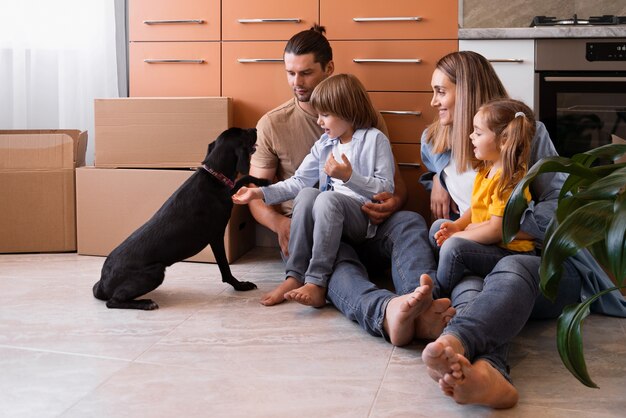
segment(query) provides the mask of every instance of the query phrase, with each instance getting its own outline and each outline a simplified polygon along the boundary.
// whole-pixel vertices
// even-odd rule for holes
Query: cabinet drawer
[[[261,116],[268,111],[288,100],[293,95],[288,86],[283,60],[284,42],[226,42],[222,44],[222,62],[223,70],[222,91],[224,96],[233,97],[234,121],[234,126],[243,127],[254,127]]]
[[[319,9],[317,0],[302,0],[298,1],[278,0],[255,1],[243,0],[229,0],[223,2],[222,17],[222,39],[227,40],[287,40],[300,31],[308,29],[318,22]]]
[[[352,73],[358,77],[369,91],[431,91],[430,80],[437,61],[446,54],[457,50],[458,44],[456,40],[420,41],[334,41],[332,44],[334,52],[335,73]]]
[[[220,96],[220,42],[130,42],[129,74],[130,96]]]
[[[407,201],[403,209],[415,211],[423,216],[428,224],[430,221],[430,197],[428,192],[419,182],[419,178],[426,171],[421,164],[420,149],[420,144],[402,144],[392,143],[392,150],[399,167],[407,189]]]
[[[183,41],[220,40],[220,0],[179,0],[175,2],[168,0],[130,0],[129,5],[129,40],[134,41]]]
[[[409,143],[416,144],[420,143],[421,135],[426,126],[434,121],[435,115],[435,109],[429,105],[433,94],[427,93],[383,92],[371,92],[369,94],[376,109],[382,113],[389,131],[390,141],[397,143]]]
[[[435,2],[417,1],[398,1],[360,0],[346,0],[338,2],[333,0],[320,0],[320,21],[322,25],[326,26],[328,38],[332,40],[341,39],[456,39],[458,32],[458,0],[440,0]]]

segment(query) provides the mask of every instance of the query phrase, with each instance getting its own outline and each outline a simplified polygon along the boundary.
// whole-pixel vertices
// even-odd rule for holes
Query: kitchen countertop
[[[459,39],[527,39],[550,38],[601,38],[622,37],[626,38],[626,25],[618,25],[614,26],[589,26],[583,27],[579,26],[575,27],[570,26],[566,27],[554,27],[502,28],[460,28],[458,33]]]

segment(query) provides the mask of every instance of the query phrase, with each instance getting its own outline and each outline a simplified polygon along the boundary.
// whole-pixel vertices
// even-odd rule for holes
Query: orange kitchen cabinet
[[[406,143],[419,144],[422,133],[428,124],[432,123],[435,117],[435,110],[430,105],[432,94],[428,93],[386,92],[370,92],[369,94],[375,108],[382,113],[388,128],[390,141],[396,143]]]
[[[302,0],[298,1],[288,0],[267,0],[263,1],[243,0],[229,0],[222,3],[222,40],[287,40],[297,32],[308,29],[319,21],[319,9],[318,0]]]
[[[392,149],[407,189],[407,201],[403,209],[414,211],[422,215],[429,225],[431,221],[430,206],[430,194],[419,182],[419,178],[427,170],[421,165],[420,144],[402,144],[392,143]]]
[[[134,97],[157,96],[221,96],[220,83],[220,42],[131,42],[129,57],[129,84],[130,96]]]
[[[418,40],[399,40],[395,41],[332,41],[333,52],[336,72],[341,73],[351,73],[357,76],[363,83],[368,91],[431,91],[430,81],[436,62],[444,55],[458,49],[458,40],[448,40],[424,41]]]
[[[199,41],[220,40],[221,26],[221,0],[179,0],[174,2],[170,0],[131,0],[128,7],[129,25],[129,40],[134,41]]]
[[[255,127],[258,120],[263,114],[294,96],[288,86],[283,61],[284,42],[222,42],[222,96],[233,97],[234,126],[243,127]]]
[[[411,0],[403,1],[351,0],[336,1],[332,0],[320,0],[320,21],[322,25],[326,26],[328,38],[332,40],[363,39],[453,39],[458,37],[458,0],[440,0],[432,2]]]

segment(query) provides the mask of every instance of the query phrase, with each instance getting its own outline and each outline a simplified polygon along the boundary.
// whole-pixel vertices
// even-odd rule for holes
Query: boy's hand
[[[263,195],[260,188],[249,188],[244,186],[239,189],[232,197],[233,203],[241,205],[246,204],[255,199],[262,199]]]
[[[351,164],[343,152],[341,156],[343,163],[338,162],[331,153],[324,167],[324,171],[328,176],[342,180],[343,182],[347,182],[350,178],[352,174],[352,168]]]

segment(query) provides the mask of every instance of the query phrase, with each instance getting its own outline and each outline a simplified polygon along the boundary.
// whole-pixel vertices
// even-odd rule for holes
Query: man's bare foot
[[[435,299],[424,312],[415,319],[415,338],[432,340],[438,338],[447,324],[456,313],[456,309],[452,307],[450,299],[447,298]]]
[[[392,344],[398,346],[402,346],[410,343],[415,338],[415,328],[414,324],[417,317],[428,309],[433,302],[432,295],[432,280],[428,275],[424,274],[420,277],[420,286],[415,289],[412,293],[396,297],[390,300],[385,310],[385,314],[383,322],[383,328],[389,337]]]
[[[296,289],[289,291],[284,294],[284,298],[287,300],[292,300],[304,305],[310,306],[318,308],[324,306],[326,303],[325,294],[326,296],[326,288],[310,283],[306,283],[305,285]]]
[[[445,374],[440,381],[440,387],[445,395],[452,397],[458,404],[477,404],[499,409],[514,407],[518,401],[519,397],[517,389],[496,369],[487,361],[478,359],[473,365],[463,356],[459,354],[456,358],[460,369],[458,373],[452,374]]]
[[[288,277],[280,285],[273,290],[263,295],[261,299],[260,303],[266,306],[272,306],[281,303],[285,301],[284,294],[288,292],[298,288],[303,284],[292,277]]]

